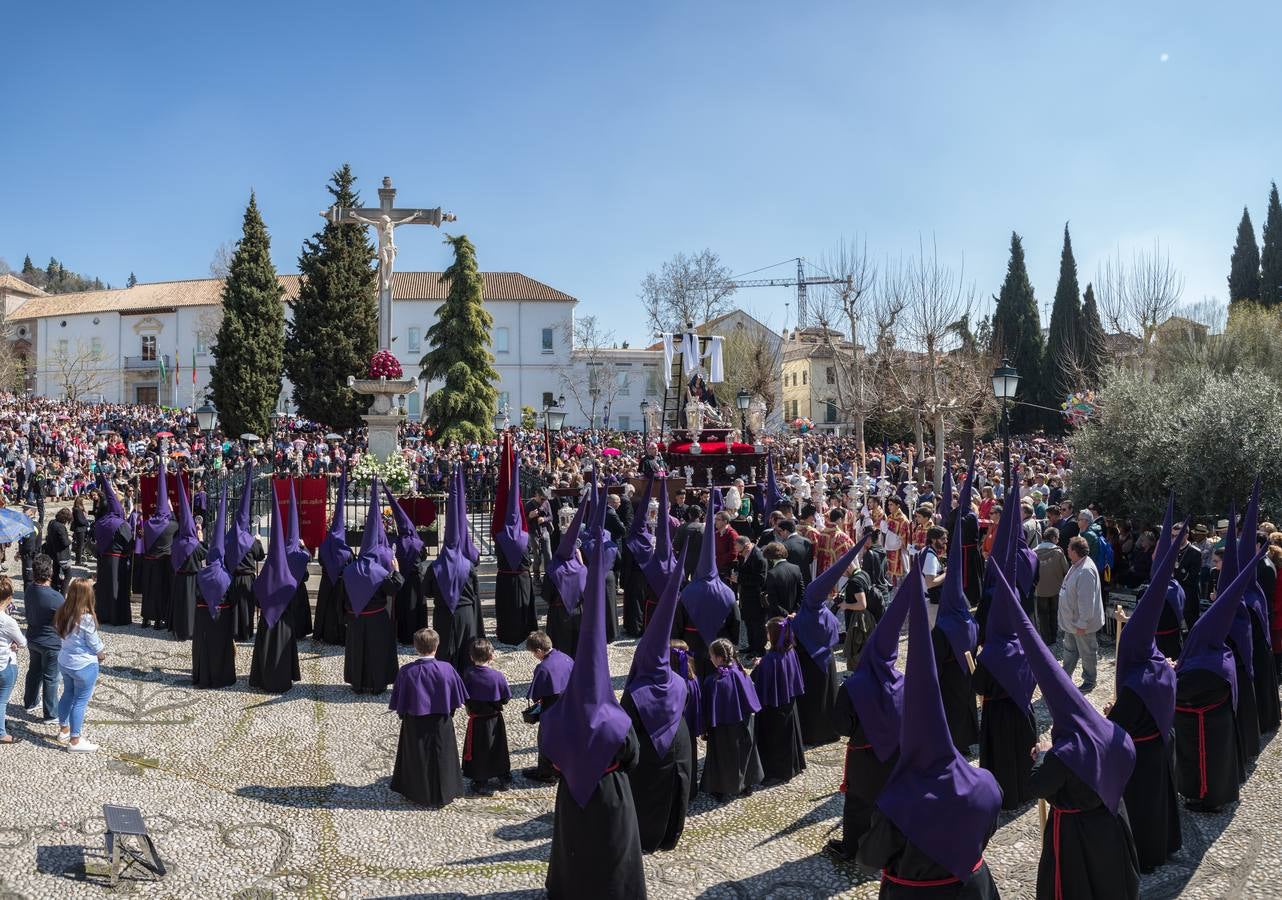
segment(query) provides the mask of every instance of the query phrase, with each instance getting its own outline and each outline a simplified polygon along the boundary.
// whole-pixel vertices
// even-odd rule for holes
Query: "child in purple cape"
[[[766,779],[765,787],[788,781],[806,768],[796,700],[805,690],[804,680],[785,618],[775,616],[765,625],[770,647],[752,671],[751,680],[763,707],[756,717],[756,742]]]
[[[537,722],[540,716],[558,700],[566,685],[573,667],[573,658],[555,648],[548,634],[542,630],[533,632],[526,638],[525,647],[539,662],[535,669],[526,695],[532,704],[524,714],[527,721]],[[527,779],[547,783],[556,782],[557,774],[550,760],[539,750],[536,765],[522,770],[521,774]]]
[[[464,793],[457,742],[452,719],[454,711],[467,701],[467,693],[463,681],[450,663],[435,659],[440,639],[435,629],[423,628],[414,634],[414,646],[419,655],[417,659],[401,667],[396,677],[388,707],[400,715],[401,726],[394,769],[390,788],[415,803],[441,808]]]
[[[704,679],[702,694],[703,706],[703,735],[707,744],[701,787],[719,801],[736,796],[749,794],[765,778],[754,737],[754,716],[762,708],[752,683],[738,662],[734,645],[726,638],[717,638],[709,647],[709,659],[715,670]]]
[[[463,775],[472,780],[472,792],[485,795],[494,793],[487,783],[492,778],[497,779],[502,790],[511,782],[511,764],[503,710],[511,696],[507,678],[491,666],[494,656],[493,646],[487,638],[474,639],[469,650],[472,663],[462,678],[467,692],[467,728],[464,744],[462,768]]]

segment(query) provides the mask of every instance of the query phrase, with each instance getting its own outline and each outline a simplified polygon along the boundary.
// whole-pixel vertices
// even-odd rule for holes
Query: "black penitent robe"
[[[198,545],[178,571],[173,573],[169,622],[170,630],[174,637],[180,640],[190,640],[193,634],[198,594],[195,576],[206,556],[205,547]]]
[[[452,715],[437,714],[416,716],[402,715],[394,768],[389,787],[414,803],[431,807],[441,807],[464,795],[464,785]],[[386,599],[389,604],[394,602],[394,593]]]
[[[171,519],[148,551],[141,557],[141,618],[144,623],[168,623],[171,614],[173,571],[170,560],[173,539],[178,530],[178,523]]]
[[[1146,706],[1130,688],[1122,688],[1109,715],[1110,719],[1125,729],[1131,737],[1136,749],[1136,766],[1123,793],[1137,851],[1140,871],[1148,874],[1163,864],[1182,846],[1179,807],[1175,786],[1174,763],[1174,739],[1164,740]]]
[[[765,776],[756,745],[754,716],[750,715],[740,723],[718,725],[705,735],[706,747],[700,790],[721,797],[734,797],[749,791],[764,780]]]
[[[971,682],[981,699],[982,712],[979,737],[979,765],[993,774],[1002,792],[1002,810],[1014,810],[1032,799],[1029,781],[1032,767],[1031,750],[1038,740],[1032,709],[1021,709],[982,663],[978,663]]]
[[[798,705],[799,697],[784,705],[776,707],[763,706],[755,718],[755,725],[758,753],[766,780],[788,781],[806,769]]]
[[[963,755],[969,755],[970,747],[979,741],[979,731],[974,690],[972,686],[972,675],[964,671],[954,655],[951,645],[940,630],[933,629],[932,636],[941,695],[950,732],[956,747]]]
[[[427,625],[427,612],[421,568],[416,565],[407,567],[403,572],[404,583],[397,594],[395,604],[395,616],[397,643],[403,645],[413,645],[413,634]]]
[[[465,705],[468,718],[462,757],[462,775],[479,783],[495,777],[506,782],[511,776],[510,753],[503,711],[507,701],[490,701],[468,700]]]
[[[322,568],[317,597],[315,619],[312,632],[314,639],[330,645],[344,645],[346,640],[346,590],[341,577],[335,582],[330,580]]]
[[[543,598],[547,606],[546,623],[545,629],[555,648],[573,658],[577,647],[581,623],[581,605],[577,605],[572,612],[567,611],[551,578],[545,575],[542,584]]]
[[[1218,675],[1204,670],[1178,672],[1175,725],[1175,751],[1178,792],[1198,807],[1214,810],[1237,800],[1245,769],[1229,684]]]
[[[1174,612],[1168,604],[1164,603],[1154,637],[1158,650],[1165,656],[1172,659],[1178,659],[1182,648],[1181,627],[1180,617]]]
[[[269,626],[265,615],[260,617],[254,645],[249,680],[250,685],[270,693],[279,694],[287,692],[301,677],[296,639],[293,634],[293,620],[287,607],[274,626]]]
[[[394,681],[398,670],[397,649],[391,611],[402,580],[399,573],[393,572],[383,583],[359,615],[354,614],[349,605],[346,611],[347,621],[344,667],[344,680],[358,693],[380,694]]]
[[[295,641],[312,634],[313,628],[312,614],[310,594],[305,579],[300,583],[286,613],[291,619],[291,625]]]
[[[529,634],[537,628],[537,617],[534,600],[531,573],[532,555],[528,550],[515,568],[509,568],[507,563],[501,561],[496,575],[495,590],[496,640],[501,643],[511,645],[522,645]]]
[[[607,643],[613,642],[616,638],[618,629],[617,577],[613,569],[607,569],[605,575],[605,638]]]
[[[1235,723],[1238,729],[1239,743],[1246,762],[1255,759],[1260,753],[1260,735],[1258,707],[1254,687],[1253,673],[1244,666],[1241,657],[1235,652],[1237,688],[1237,702]],[[1234,642],[1228,641],[1228,645],[1232,648]]]
[[[834,742],[839,738],[831,723],[831,712],[835,705],[840,686],[834,657],[830,655],[826,667],[821,668],[804,648],[797,646],[796,651],[805,685],[805,693],[796,699],[797,712],[800,723],[802,742],[809,747]]]
[[[980,860],[978,867],[964,884],[908,840],[900,830],[879,809],[873,811],[869,828],[858,848],[858,865],[865,870],[882,873],[878,897],[882,900],[916,900],[920,898],[957,898],[961,900],[1000,900],[999,892],[986,862]]]
[[[1139,863],[1124,800],[1116,816],[1104,806],[1099,797],[1051,752],[1045,752],[1034,766],[1031,783],[1035,796],[1049,800],[1050,810],[1043,836],[1037,880],[1037,896],[1051,898],[1139,898]]]
[[[644,853],[675,848],[684,830],[690,794],[690,785],[696,775],[691,766],[693,740],[683,716],[667,754],[659,756],[640,718],[631,695],[625,692],[621,704],[632,720],[633,728],[639,739],[639,761],[629,774],[630,786],[639,826],[641,848]]]
[[[853,858],[863,837],[870,827],[877,800],[898,759],[897,750],[884,762],[877,756],[859,721],[848,691],[841,689],[838,694],[832,714],[832,723],[837,732],[849,739],[846,750],[843,781],[844,795],[842,844],[847,857]]]
[[[113,537],[109,553],[98,555],[95,588],[95,610],[100,623],[106,625],[128,625],[132,623],[130,596],[130,559],[133,537],[127,524],[122,524]]]
[[[441,598],[435,577],[430,567],[425,567],[423,576],[425,589],[433,598],[433,617],[432,626],[438,633],[440,642],[437,654],[438,659],[450,662],[461,676],[471,664],[470,647],[473,640],[483,635],[476,630],[476,617],[474,611],[479,605],[478,585],[475,570],[464,583],[453,612]]]
[[[1253,611],[1249,611],[1252,623],[1253,658],[1252,662],[1254,695],[1256,700],[1259,731],[1262,735],[1271,733],[1279,727],[1282,710],[1279,701],[1279,685],[1276,665],[1272,654],[1271,637],[1267,625],[1259,620]]]
[[[623,595],[623,631],[630,636],[640,636],[643,628],[643,608],[645,603],[646,583],[644,572],[636,562],[635,558],[624,544],[621,548]]]
[[[233,636],[233,619],[230,604],[223,604],[216,619],[212,618],[205,603],[202,599],[197,605],[193,627],[192,652],[192,684],[198,688],[219,688],[231,686],[236,683],[235,648]]]
[[[586,806],[581,808],[571,794],[565,781],[561,779],[557,790],[552,843],[545,885],[550,900],[585,900],[589,898],[609,898],[613,900],[645,900],[646,884],[637,817],[628,775],[638,763],[640,749],[638,735],[631,729],[615,758],[617,768],[604,774]]]
[[[672,637],[684,640],[688,645],[690,658],[694,661],[696,674],[701,684],[717,668],[711,663],[708,652],[708,647],[689,616],[683,604],[678,603],[674,618]],[[737,647],[742,629],[742,622],[739,606],[737,602],[732,605],[724,623],[717,633],[716,638],[725,638]]]
[[[234,636],[237,641],[248,641],[254,638],[256,600],[253,595],[253,584],[257,574],[257,563],[266,557],[261,543],[256,537],[251,548],[232,573],[232,580],[227,595],[227,600],[232,606]]]

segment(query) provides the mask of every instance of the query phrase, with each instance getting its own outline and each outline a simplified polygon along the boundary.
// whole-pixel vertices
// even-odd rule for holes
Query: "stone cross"
[[[438,227],[444,222],[457,220],[453,214],[443,213],[440,207],[433,209],[398,209],[393,206],[396,191],[389,177],[384,177],[379,191],[379,208],[345,208],[334,205],[320,214],[333,224],[358,224],[375,226],[378,235],[379,285],[379,323],[378,327],[379,349],[392,349],[392,285],[393,265],[397,250],[394,240],[394,230],[396,226],[411,224],[426,224]]]

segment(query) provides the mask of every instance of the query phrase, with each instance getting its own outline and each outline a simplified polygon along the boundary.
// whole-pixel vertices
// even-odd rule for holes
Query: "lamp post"
[[[212,433],[217,425],[218,416],[216,408],[207,400],[204,404],[196,409],[195,413],[199,430],[206,435],[207,441],[212,437]]]
[[[1011,489],[1010,426],[1008,411],[1008,403],[1014,399],[1020,379],[1018,372],[1010,365],[1009,359],[1004,358],[1000,367],[995,370],[992,376],[993,395],[1002,402],[1000,426],[1003,439],[1003,457],[1004,471],[1003,500],[1007,498]]]
[[[648,413],[650,405],[648,399],[643,398],[640,404],[640,409],[642,417],[642,429],[643,435],[642,448],[648,443]]]
[[[565,412],[555,407],[565,405],[565,398],[563,394],[558,397],[556,404],[545,404],[543,409],[544,419],[545,452],[546,464],[550,471],[554,471],[551,443],[551,434],[560,432],[564,422]]]
[[[745,440],[749,437],[746,424],[746,414],[751,401],[751,395],[745,390],[740,390],[736,395],[736,405],[740,413],[741,427],[741,433]]]

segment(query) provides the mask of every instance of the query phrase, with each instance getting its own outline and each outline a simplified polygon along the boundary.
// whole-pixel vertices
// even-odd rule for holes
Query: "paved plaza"
[[[235,897],[540,896],[549,852],[554,788],[515,778],[512,789],[489,797],[468,797],[439,812],[413,807],[388,789],[399,725],[383,699],[354,695],[341,681],[342,651],[306,640],[300,645],[303,681],[285,696],[266,696],[246,686],[251,647],[238,646],[239,683],[233,690],[196,691],[189,688],[190,646],[137,627],[103,629],[109,656],[95,694],[86,733],[103,748],[98,754],[73,755],[56,747],[54,726],[35,722],[20,709],[21,680],[8,711],[19,743],[0,749],[0,784],[5,785],[0,834],[0,897],[97,897],[110,892],[150,897]],[[645,859],[651,898],[875,897],[878,884],[821,852],[840,825],[841,744],[807,753],[808,770],[792,782],[722,806],[700,796],[678,849]],[[1143,897],[1276,897],[1275,874],[1282,865],[1282,842],[1278,841],[1279,741],[1268,742],[1237,806],[1220,816],[1186,815],[1183,850],[1171,864],[1143,880]],[[101,807],[105,802],[140,806],[170,871],[163,881],[131,880],[109,889],[104,873]],[[1032,805],[1013,818],[1005,817],[986,854],[1004,898],[1033,898],[1039,842],[1037,809]],[[515,768],[533,764],[535,731],[518,714],[535,661],[523,650],[503,648],[496,662],[514,688],[507,721]],[[631,641],[612,645],[609,660],[619,690],[633,654]],[[1102,705],[1111,691],[1111,659],[1105,661],[1093,699]],[[457,715],[460,742],[465,717]]]

